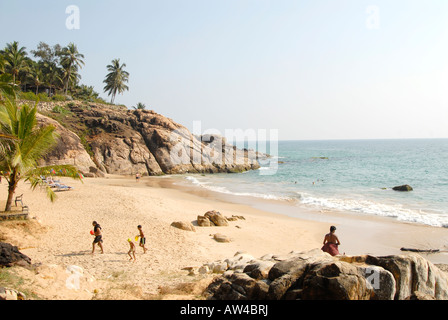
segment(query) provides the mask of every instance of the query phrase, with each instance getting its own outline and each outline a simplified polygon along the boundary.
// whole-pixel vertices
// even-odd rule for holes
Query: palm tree
[[[106,77],[103,83],[107,84],[104,88],[104,92],[108,92],[109,97],[111,94],[111,103],[113,104],[115,97],[117,93],[122,94],[125,90],[129,90],[129,86],[125,85],[129,80],[129,73],[123,69],[127,65],[124,63],[120,65],[120,59],[113,59],[112,64],[107,66],[109,72]]]
[[[5,73],[5,59],[2,53],[0,51],[0,74]]]
[[[84,64],[83,60],[84,56],[83,54],[79,53],[76,45],[71,42],[68,46],[63,48],[60,53],[61,59],[60,63],[64,69],[64,91],[67,95],[69,84],[72,80],[72,73],[77,72],[78,68],[82,68]]]
[[[27,60],[26,58],[27,54],[24,47],[19,48],[19,45],[17,41],[11,42],[13,43],[8,43],[4,50],[1,52],[4,56],[4,68],[6,72],[12,74],[13,78],[13,83],[16,84],[16,79],[21,71],[27,70]]]
[[[18,92],[19,90],[19,86],[15,85],[13,82],[13,77],[11,74],[3,73],[4,74],[0,74],[0,99],[1,101],[3,96],[7,95],[11,96],[15,98],[17,90]]]
[[[64,68],[59,70],[60,72],[59,78],[62,80],[64,88],[68,88],[70,87],[71,88],[77,84],[79,80],[80,76],[78,72],[78,68],[74,67],[70,69],[68,68]],[[67,90],[65,89],[64,89],[64,93],[67,94]]]
[[[61,79],[59,74],[59,70],[56,64],[52,62],[45,62],[44,65],[44,69],[45,71],[44,76],[45,82],[49,87],[49,95],[51,98],[52,94],[52,88],[55,87],[58,82],[62,84],[62,79]]]
[[[45,168],[37,168],[37,160],[42,158],[56,142],[57,136],[54,126],[43,126],[39,127],[37,124],[36,115],[37,110],[36,106],[23,105],[18,109],[14,99],[6,99],[0,106],[0,132],[9,137],[14,137],[14,139],[4,139],[0,140],[1,147],[0,152],[0,170],[7,173],[4,176],[8,183],[8,196],[6,204],[5,211],[11,211],[14,193],[20,180],[24,179],[30,181],[33,189],[39,185],[39,176]],[[64,166],[65,171],[70,176],[74,178],[79,177],[77,170],[72,166]],[[47,194],[53,202],[56,194],[47,186]]]
[[[144,110],[146,109],[146,105],[144,103],[140,102],[138,102],[136,106],[133,108],[136,110]]]
[[[44,82],[44,75],[42,71],[42,70],[37,63],[34,63],[31,69],[31,73],[30,71],[29,77],[32,82],[36,87],[36,91],[35,94],[38,95],[39,86],[41,86]]]

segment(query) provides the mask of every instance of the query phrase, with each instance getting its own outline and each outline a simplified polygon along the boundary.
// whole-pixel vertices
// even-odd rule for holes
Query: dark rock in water
[[[27,256],[19,252],[18,248],[8,243],[4,243],[0,242],[0,267],[11,267],[16,265],[24,267],[31,267],[31,259]]]
[[[411,191],[414,189],[411,186],[407,185],[400,185],[402,186],[397,186],[392,188],[393,190],[398,191]]]

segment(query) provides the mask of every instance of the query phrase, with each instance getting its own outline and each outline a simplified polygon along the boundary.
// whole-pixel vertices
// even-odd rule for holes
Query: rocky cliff
[[[79,102],[59,102],[38,104],[39,114],[38,119],[40,123],[54,125],[60,137],[58,144],[48,156],[41,161],[41,165],[64,164],[71,164],[77,166],[81,172],[88,176],[101,176],[106,173],[127,175],[139,173],[143,175],[159,175],[163,174],[237,172],[245,171],[259,168],[258,158],[266,156],[251,150],[241,150],[226,142],[224,138],[217,136],[198,137],[194,135],[185,127],[151,110],[130,110],[125,107]]]

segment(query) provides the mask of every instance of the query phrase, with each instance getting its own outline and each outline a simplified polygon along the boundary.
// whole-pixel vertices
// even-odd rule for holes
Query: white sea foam
[[[201,187],[210,191],[237,196],[244,196],[251,197],[260,198],[268,200],[278,200],[289,201],[293,199],[285,196],[279,196],[271,194],[267,194],[248,192],[233,192],[222,186],[212,186],[209,182],[205,182],[199,181],[196,177],[188,176],[185,178],[195,185]]]
[[[360,199],[355,199],[328,197],[318,197],[302,192],[297,192],[289,196],[284,196],[254,192],[239,192],[231,191],[227,188],[223,186],[212,185],[211,181],[201,181],[195,177],[187,175],[186,179],[195,185],[211,191],[235,196],[239,196],[259,198],[269,200],[276,200],[292,202],[297,201],[298,203],[320,209],[325,209],[337,211],[350,212],[360,214],[374,215],[394,218],[400,221],[423,224],[431,226],[442,227],[448,227],[448,218],[446,214],[438,214],[435,212],[429,212],[419,209],[411,209],[403,207],[401,204],[386,204],[370,200]]]
[[[333,198],[320,198],[302,194],[301,203],[306,205],[333,210],[358,213],[363,214],[368,214],[395,218],[400,221],[416,223],[439,227],[448,227],[448,217],[443,214],[438,214],[434,212],[427,212],[423,210],[405,208],[401,205],[397,204],[397,205],[384,204],[369,200]]]

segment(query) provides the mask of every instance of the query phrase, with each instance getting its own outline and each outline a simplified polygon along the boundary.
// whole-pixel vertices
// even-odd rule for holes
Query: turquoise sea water
[[[238,174],[189,175],[185,178],[188,182],[212,191],[237,196],[287,201],[291,204],[325,210],[343,211],[363,215],[376,215],[392,217],[402,221],[425,224],[440,227],[448,227],[448,139],[418,139],[414,140],[364,140],[330,141],[278,141],[278,156],[270,160],[280,161],[277,168],[270,163],[262,163],[261,169]],[[392,187],[404,184],[410,184],[414,190],[410,192],[393,192]]]

